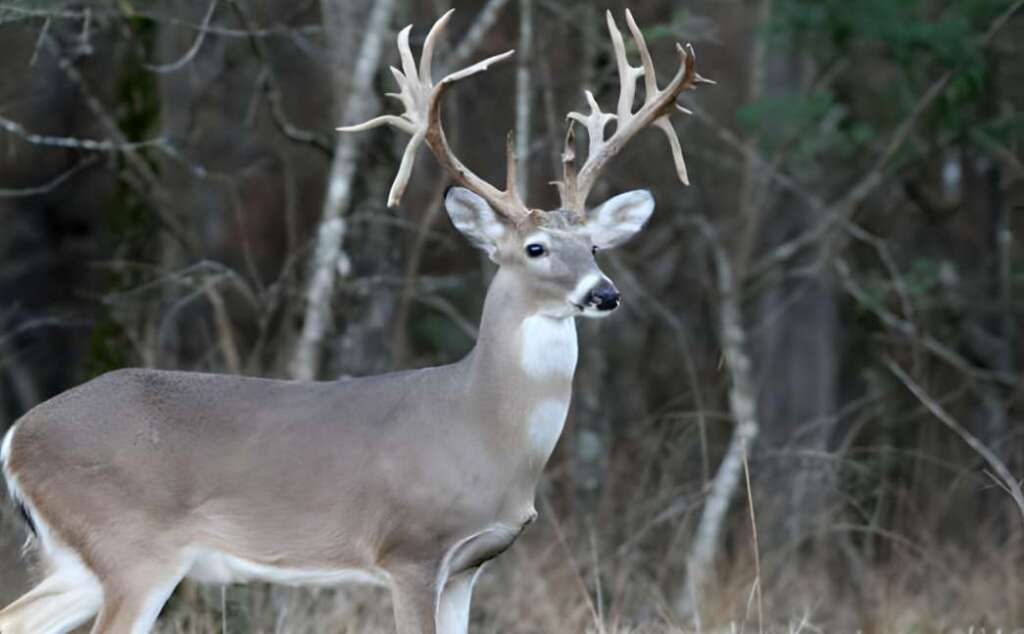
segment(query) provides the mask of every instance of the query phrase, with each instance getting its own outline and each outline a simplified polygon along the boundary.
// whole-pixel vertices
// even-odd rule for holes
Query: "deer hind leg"
[[[38,585],[0,612],[0,634],[63,634],[86,622],[95,615],[100,608],[103,596],[101,586],[94,574],[83,565],[76,555],[70,552],[59,551],[45,555],[50,572]]]

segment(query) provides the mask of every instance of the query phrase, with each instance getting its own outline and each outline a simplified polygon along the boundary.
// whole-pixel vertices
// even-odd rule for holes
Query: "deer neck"
[[[520,446],[535,471],[542,469],[561,433],[571,398],[572,382],[578,355],[577,337],[574,317],[556,318],[543,314],[521,279],[513,272],[501,269],[494,278],[486,296],[477,344],[467,359],[472,367],[473,392],[490,413],[486,425],[495,429],[505,448]]]

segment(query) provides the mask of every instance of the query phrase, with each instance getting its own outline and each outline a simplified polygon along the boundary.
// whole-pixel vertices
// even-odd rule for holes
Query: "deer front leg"
[[[436,568],[418,567],[398,573],[392,573],[392,593],[397,634],[437,634],[436,623],[436,609],[439,589]]]
[[[482,570],[482,565],[475,568],[461,572],[451,577],[442,592],[437,615],[437,626],[438,634],[467,634],[473,587],[479,574]]]

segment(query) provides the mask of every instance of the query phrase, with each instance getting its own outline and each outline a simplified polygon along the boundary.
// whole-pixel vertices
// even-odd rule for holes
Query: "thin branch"
[[[29,62],[29,67],[34,67],[36,63],[44,40],[48,35],[52,20],[50,17],[47,17],[44,22],[39,34],[36,44]]]
[[[395,367],[401,367],[408,353],[408,340],[406,331],[417,279],[420,273],[420,269],[430,229],[441,215],[443,204],[443,194],[448,185],[447,180],[441,179],[428,199],[430,202],[419,223],[414,241],[407,257],[403,284],[396,313],[395,324],[392,334],[392,362]]]
[[[4,198],[25,197],[44,194],[48,193],[56,189],[79,172],[97,163],[99,159],[96,155],[91,155],[81,160],[70,168],[44,184],[39,186],[15,189],[0,188],[0,198]]]
[[[19,137],[28,143],[35,145],[104,152],[119,151],[124,152],[147,147],[159,146],[167,142],[163,137],[138,142],[121,142],[74,137],[45,135],[30,132],[19,123],[0,114],[0,128]]]
[[[1024,494],[1017,479],[1009,470],[1001,459],[965,428],[919,385],[897,364],[888,357],[884,357],[883,362],[886,366],[914,395],[933,415],[954,432],[989,464],[995,473],[994,479],[1012,498],[1021,514],[1022,521],[1024,521]]]
[[[194,241],[179,218],[167,209],[172,198],[151,166],[140,154],[137,150],[145,146],[129,142],[113,116],[103,104],[71,59],[64,55],[58,43],[52,36],[47,36],[44,43],[57,60],[59,68],[64,74],[78,89],[88,109],[99,122],[113,141],[113,146],[123,153],[127,167],[144,183],[145,190],[136,183],[135,188],[144,199],[149,199],[156,214],[170,235],[180,243],[187,253],[193,254],[197,251]],[[169,145],[166,138],[151,142],[143,142],[166,150]]]
[[[452,52],[439,65],[442,76],[448,74],[451,69],[464,66],[469,59],[474,56],[484,37],[496,22],[508,0],[489,0],[480,11],[464,37]]]
[[[854,278],[849,265],[843,258],[837,256],[833,265],[845,290],[864,307],[868,309],[887,326],[907,337],[916,339],[921,346],[956,369],[973,378],[997,382],[1011,387],[1015,385],[1014,377],[995,372],[984,370],[973,365],[954,350],[929,335],[920,334],[913,323],[899,317],[878,304]]]
[[[296,142],[310,145],[331,158],[334,154],[334,147],[327,137],[293,124],[288,116],[284,105],[282,93],[263,42],[256,36],[257,30],[253,27],[247,12],[237,0],[229,0],[229,4],[248,37],[250,47],[264,66],[265,72],[261,73],[261,84],[268,101],[273,120],[281,132],[288,138]]]
[[[196,55],[204,42],[208,28],[217,6],[218,0],[211,0],[209,7],[202,21],[200,28],[192,45],[181,58],[171,63],[155,65],[151,64],[142,64],[145,69],[158,73],[165,74],[174,72],[182,68],[192,60]]]

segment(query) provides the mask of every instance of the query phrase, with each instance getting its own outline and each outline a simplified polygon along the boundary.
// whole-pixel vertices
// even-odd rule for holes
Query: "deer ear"
[[[445,205],[450,218],[455,227],[467,237],[474,245],[483,250],[493,259],[500,239],[507,229],[504,223],[484,199],[467,189],[460,187],[450,187],[445,196]]]
[[[600,248],[611,248],[624,243],[641,229],[649,219],[654,209],[654,199],[648,190],[635,190],[615,196],[589,212],[585,226],[596,246]]]

